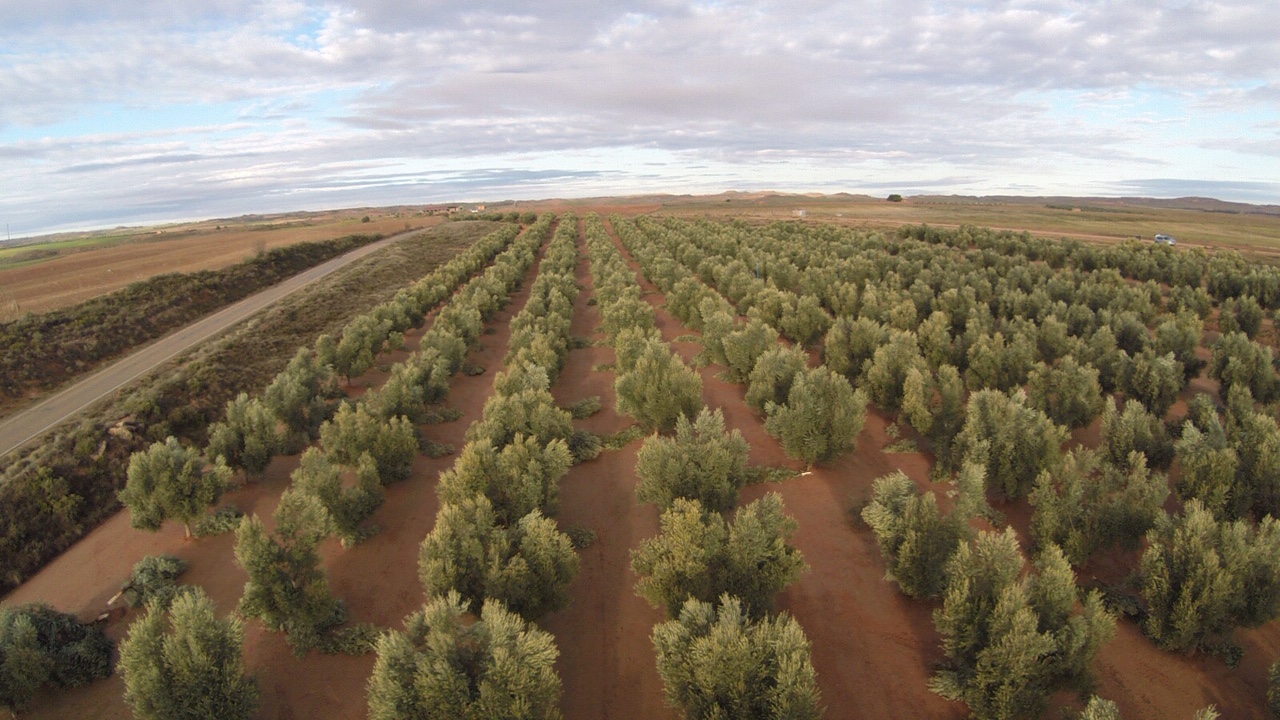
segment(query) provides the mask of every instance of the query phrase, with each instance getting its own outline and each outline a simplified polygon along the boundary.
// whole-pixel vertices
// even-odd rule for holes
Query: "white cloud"
[[[663,154],[664,176],[674,186],[693,177],[736,177],[766,185],[806,176],[816,185],[861,177],[867,188],[902,177],[999,178],[999,187],[1094,188],[1158,163],[1178,176],[1202,172],[1204,161],[1180,160],[1171,143],[1221,154],[1217,180],[1262,178],[1275,156],[1275,131],[1223,134],[1218,127],[1239,113],[1276,117],[1280,108],[1280,46],[1269,1],[1013,0],[962,3],[921,0],[711,2],[552,0],[534,5],[498,0],[408,3],[362,0],[318,4],[238,0],[15,3],[0,1],[0,32],[12,39],[0,53],[0,156],[21,164],[0,183],[0,203],[40,227],[60,224],[64,215],[41,197],[80,193],[99,202],[186,212],[325,189],[325,201],[342,202],[341,188],[398,196],[411,182],[388,175],[352,180],[352,166],[394,168],[475,163],[476,157],[517,165],[548,153]],[[104,136],[84,126],[103,105],[122,108],[143,127],[165,126],[166,140],[139,133]],[[158,121],[166,110],[230,105],[235,124],[208,131],[209,122]],[[567,165],[535,181],[550,189],[558,176],[586,182]],[[623,167],[613,186],[657,181]],[[1185,142],[1161,129],[1176,122]],[[712,170],[679,167],[706,161]]]

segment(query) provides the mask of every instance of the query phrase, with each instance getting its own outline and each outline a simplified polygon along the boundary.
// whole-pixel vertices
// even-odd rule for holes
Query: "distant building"
[[[807,209],[794,209],[792,212],[792,217],[803,218],[807,217]]]

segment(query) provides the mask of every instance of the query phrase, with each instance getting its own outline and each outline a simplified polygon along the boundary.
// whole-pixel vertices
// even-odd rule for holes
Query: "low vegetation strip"
[[[239,393],[266,386],[289,362],[299,348],[324,333],[339,333],[352,317],[388,300],[426,270],[439,266],[498,227],[491,223],[451,223],[372,255],[299,292],[219,340],[209,344],[151,376],[98,409],[78,425],[55,429],[46,442],[13,456],[0,481],[0,593],[7,592],[116,511],[120,506],[115,493],[123,487],[130,454],[170,435],[195,443],[204,443],[208,425],[221,418],[225,404]]]
[[[380,239],[381,235],[351,235],[327,241],[303,243],[272,250],[225,269],[160,275],[72,307],[26,316],[0,325],[0,407],[32,393],[52,389],[108,360],[302,271],[361,246]]]

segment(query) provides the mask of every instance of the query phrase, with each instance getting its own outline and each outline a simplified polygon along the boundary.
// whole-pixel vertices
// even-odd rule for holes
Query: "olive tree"
[[[262,401],[256,398],[251,400],[246,393],[241,393],[233,400],[227,402],[225,421],[210,425],[208,429],[209,441],[206,452],[209,458],[222,457],[229,466],[242,469],[246,474],[263,472],[275,455],[282,451],[283,443],[278,430],[279,420],[273,411]]]
[[[197,587],[178,594],[169,606],[154,605],[130,627],[129,636],[121,645],[119,667],[124,680],[125,698],[136,718],[147,720],[200,720],[205,718],[248,719],[256,716],[258,693],[256,682],[247,675],[242,653],[243,625],[234,614],[223,621],[216,617],[213,602]]]
[[[739,431],[726,432],[722,411],[703,408],[694,421],[683,415],[677,422],[674,437],[651,436],[645,440],[637,455],[636,472],[640,479],[636,489],[637,498],[642,502],[651,502],[666,510],[678,498],[696,499],[708,510],[724,513],[730,510],[737,502],[738,492],[748,481],[747,465],[750,448]]]
[[[615,384],[618,411],[633,417],[645,428],[655,431],[671,431],[681,416],[695,416],[702,404],[701,400],[702,384],[701,377],[661,342],[649,342],[639,355],[633,368],[618,375]]]
[[[796,375],[784,405],[769,403],[766,407],[767,416],[766,427],[768,432],[779,440],[788,455],[803,460],[811,466],[816,462],[828,460],[853,447],[865,421],[867,400],[863,390],[854,391],[846,378],[824,367],[801,371]]]
[[[986,466],[988,483],[1010,498],[1020,497],[1029,492],[1037,476],[1045,469],[1053,466],[1061,455],[1060,447],[1067,437],[1066,429],[1056,424],[1041,412],[1027,405],[1025,396],[1020,390],[1011,396],[994,390],[981,390],[971,396],[967,407],[965,424],[955,440],[954,451],[958,458],[974,460]]]
[[[354,468],[364,453],[370,455],[376,464],[379,476],[384,483],[407,478],[418,449],[416,431],[410,421],[403,417],[384,420],[369,412],[361,402],[355,406],[345,402],[332,419],[322,425],[320,431],[321,444],[334,462]]]
[[[745,396],[746,403],[758,412],[765,412],[769,403],[785,404],[795,377],[807,368],[807,355],[799,349],[787,347],[773,347],[761,354],[748,377],[748,386]]]
[[[171,435],[165,441],[152,444],[147,450],[134,453],[130,458],[126,486],[119,494],[120,501],[130,509],[132,527],[154,531],[159,529],[166,518],[183,522],[187,537],[191,537],[191,524],[203,514],[209,506],[217,502],[226,488],[232,471],[220,457],[211,468],[196,450],[182,445]]]
[[[798,623],[788,615],[768,616],[753,621],[738,599],[726,594],[715,604],[690,598],[682,607],[678,617],[655,627],[653,635],[659,673],[663,680],[668,703],[683,710],[688,720],[711,720],[715,718],[732,718],[744,720],[815,720],[821,716],[820,695],[810,657],[810,643]]]
[[[319,545],[330,532],[332,522],[325,508],[315,496],[299,492],[284,494],[274,514],[276,529],[271,534],[256,515],[245,518],[236,532],[235,559],[249,577],[237,610],[244,616],[261,620],[268,629],[284,632],[295,654],[300,657],[320,644],[323,633],[342,622],[345,616],[344,606],[330,591],[326,572],[320,562]]]
[[[453,467],[440,475],[437,490],[442,503],[457,504],[477,494],[484,494],[491,502],[499,522],[510,525],[534,510],[553,516],[559,508],[558,489],[559,481],[567,472],[573,460],[567,444],[558,438],[542,446],[536,438],[517,434],[511,443],[497,450],[489,439],[483,438],[467,444],[459,455]]]
[[[330,461],[329,457],[317,448],[310,448],[303,454],[299,467],[291,475],[292,487],[287,492],[305,493],[316,498],[328,513],[333,533],[348,547],[358,542],[369,534],[361,526],[384,502],[385,492],[373,458],[367,452],[360,456],[355,473],[355,484],[350,486],[344,484],[340,467]]]
[[[874,533],[881,553],[887,563],[886,579],[896,581],[904,594],[913,597],[937,597],[945,587],[944,569],[951,555],[971,534],[967,523],[971,517],[965,510],[972,505],[959,505],[957,509],[945,515],[940,512],[934,492],[920,493],[915,484],[901,470],[874,480],[872,498],[860,515]],[[979,496],[983,493],[981,469],[974,466],[978,473],[976,487],[962,488],[962,492],[974,493]]]
[[[433,530],[422,543],[419,556],[419,577],[428,595],[441,595],[453,590],[470,602],[482,602],[486,598],[497,599],[513,611],[532,621],[567,604],[567,586],[578,573],[579,561],[569,538],[558,530],[554,522],[535,509],[508,528],[500,523],[489,500],[484,495],[476,495],[458,504],[444,504],[438,512]]]
[[[370,720],[487,720],[494,717],[515,720],[559,720],[561,681],[553,666],[559,652],[551,635],[506,609],[499,600],[485,600],[476,619],[467,613],[473,606],[455,591],[433,599],[405,620],[405,631],[390,630],[380,637],[376,647],[377,657],[368,686],[368,704]]]
[[[1037,560],[1036,572],[1022,576],[1023,560],[1014,531],[1010,527],[1002,534],[982,532],[955,551],[947,565],[947,584],[942,607],[934,612],[934,623],[942,639],[947,662],[931,681],[931,689],[947,698],[965,702],[974,716],[999,720],[1039,716],[1047,697],[1054,691],[1086,684],[1097,651],[1114,635],[1115,619],[1105,608],[1097,590],[1084,596],[1082,613],[1073,611],[1078,595],[1073,572],[1061,552],[1050,544]]]
[[[638,577],[636,592],[656,607],[665,607],[670,617],[676,617],[688,597],[710,602],[724,593],[731,593],[744,604],[744,610],[755,615],[764,614],[772,608],[774,596],[807,570],[802,554],[788,542],[798,526],[794,519],[785,514],[780,495],[771,493],[737,511],[731,524],[717,513],[706,511],[697,500],[678,499],[660,516],[661,534],[645,541],[632,554],[632,568]]]
[[[1069,354],[1051,367],[1039,362],[1031,371],[1028,382],[1031,405],[1043,412],[1056,423],[1071,428],[1085,427],[1102,411],[1103,399],[1096,369],[1079,363]]]

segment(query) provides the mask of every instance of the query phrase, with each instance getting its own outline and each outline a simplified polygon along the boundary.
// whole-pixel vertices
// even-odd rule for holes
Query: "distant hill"
[[[1280,205],[1258,205],[1226,201],[1202,197],[1187,197],[1167,199],[1139,197],[1123,197],[1117,198],[1097,197],[1045,196],[973,196],[951,195],[943,196],[919,195],[912,196],[912,200],[932,202],[1020,204],[1113,207],[1143,207],[1243,214],[1254,214],[1280,216]]]

